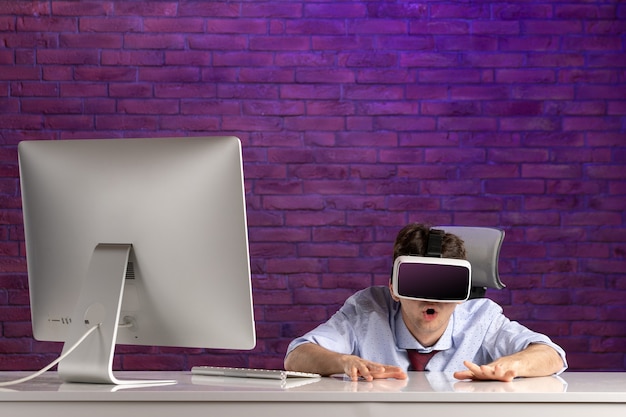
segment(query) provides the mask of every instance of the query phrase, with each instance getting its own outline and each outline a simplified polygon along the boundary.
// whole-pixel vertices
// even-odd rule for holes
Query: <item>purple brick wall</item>
[[[92,138],[235,134],[243,140],[259,343],[253,352],[238,352],[120,347],[115,367],[126,369],[184,369],[200,363],[279,368],[288,340],[326,319],[354,290],[388,281],[392,240],[399,228],[410,221],[501,227],[507,231],[500,267],[507,289],[487,294],[503,305],[508,316],[551,336],[567,349],[572,370],[626,370],[626,134],[626,4],[618,0],[402,1],[301,0],[285,1],[0,1],[0,369],[36,369],[58,356],[60,345],[34,341],[31,336],[15,144],[24,139]]]

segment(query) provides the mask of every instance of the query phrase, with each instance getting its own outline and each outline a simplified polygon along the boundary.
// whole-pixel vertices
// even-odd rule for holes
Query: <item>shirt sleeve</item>
[[[489,347],[489,356],[494,360],[500,357],[510,355],[523,350],[531,344],[538,343],[547,345],[553,348],[560,356],[563,362],[563,367],[557,374],[561,373],[567,369],[566,355],[563,349],[552,341],[548,336],[531,330],[516,321],[511,321],[502,314],[502,309],[494,303],[491,308],[492,320],[485,336],[485,342],[482,346]],[[497,307],[494,311],[493,306]]]
[[[350,304],[347,303],[327,321],[304,335],[293,340],[289,345],[286,353],[287,355],[298,346],[307,343],[314,343],[331,351],[344,354],[353,354],[358,355],[356,335],[351,320],[354,316],[350,313],[351,309]]]

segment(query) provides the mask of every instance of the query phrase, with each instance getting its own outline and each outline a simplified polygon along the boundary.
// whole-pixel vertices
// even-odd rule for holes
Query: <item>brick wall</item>
[[[60,345],[33,341],[31,336],[16,153],[16,143],[29,139],[94,138],[235,134],[243,140],[259,344],[253,352],[236,352],[120,347],[115,367],[126,369],[184,369],[198,363],[278,368],[288,341],[327,318],[354,290],[388,281],[392,240],[399,228],[411,220],[442,224],[497,226],[507,231],[500,267],[507,289],[487,294],[503,305],[508,316],[555,338],[568,352],[572,370],[626,370],[626,169],[626,52],[626,4],[617,0],[406,1],[306,0],[279,1],[0,1],[0,369],[36,369],[56,357]]]

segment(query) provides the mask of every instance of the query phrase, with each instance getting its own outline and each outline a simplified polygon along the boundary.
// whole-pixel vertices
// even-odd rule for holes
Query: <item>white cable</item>
[[[42,369],[28,376],[12,381],[0,382],[0,387],[1,387],[19,384],[28,381],[37,377],[41,375],[56,365],[64,359],[70,354],[92,333],[99,328],[100,324],[97,324],[92,327],[86,331],[83,335],[75,344],[70,347],[68,351],[63,354],[58,358],[48,365]]]

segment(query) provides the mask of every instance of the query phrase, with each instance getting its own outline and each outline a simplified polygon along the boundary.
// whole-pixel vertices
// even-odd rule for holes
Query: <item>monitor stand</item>
[[[94,250],[84,282],[74,312],[63,350],[63,354],[82,337],[93,325],[99,325],[98,329],[89,336],[68,356],[58,364],[58,376],[65,382],[76,382],[100,384],[171,384],[177,382],[169,380],[119,380],[113,374],[112,367],[120,315],[127,265],[132,248],[132,244],[98,244]]]

